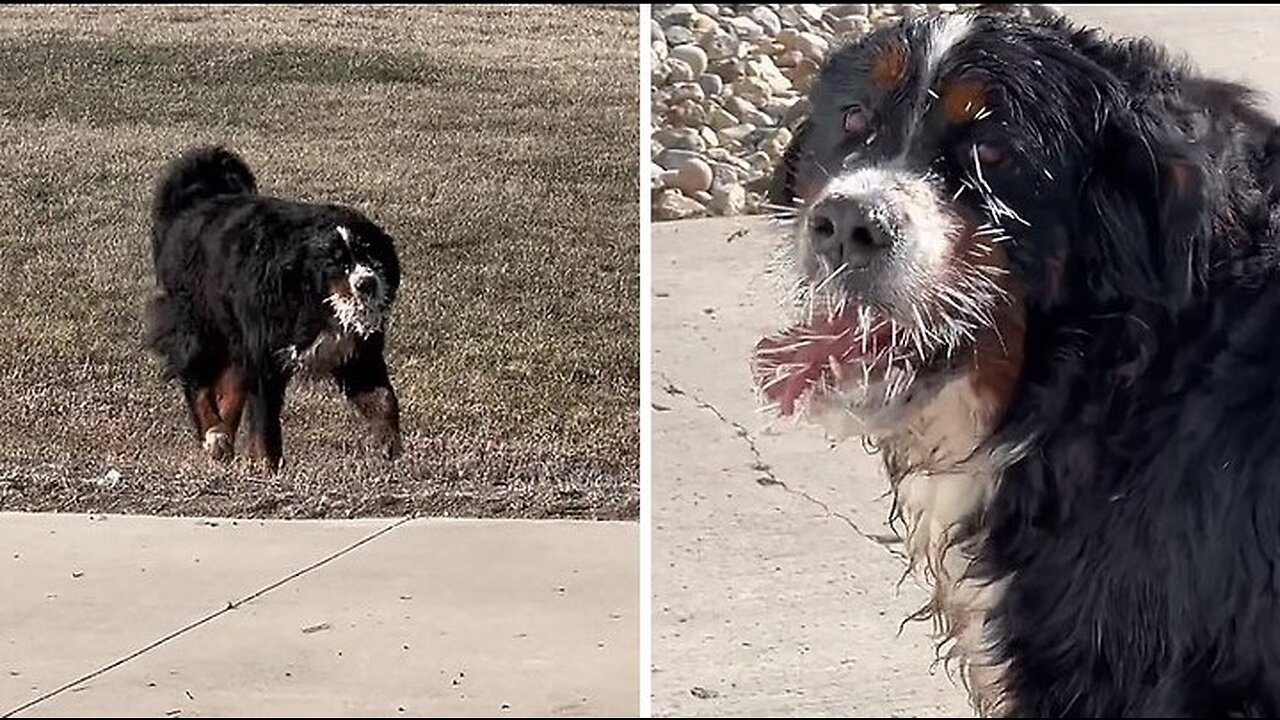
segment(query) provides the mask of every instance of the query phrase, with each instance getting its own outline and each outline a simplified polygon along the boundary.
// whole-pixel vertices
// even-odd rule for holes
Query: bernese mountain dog
[[[250,456],[271,472],[282,463],[281,414],[288,382],[297,374],[331,378],[370,425],[379,447],[391,458],[400,453],[399,408],[384,358],[386,321],[400,283],[400,268],[392,237],[360,212],[340,205],[295,202],[259,194],[254,174],[237,154],[219,145],[192,148],[167,165],[157,182],[152,205],[152,251],[158,290],[150,306],[150,345],[165,360],[167,372],[180,381],[193,428],[208,455],[217,460],[231,459],[242,414],[247,411]]]
[[[1024,21],[989,13],[956,13],[904,21],[832,52],[810,90],[810,113],[775,172],[771,198],[792,226],[773,272],[786,275],[790,326],[758,343],[751,364],[763,397],[778,413],[819,422],[834,437],[859,436],[882,457],[894,492],[893,524],[902,532],[911,563],[932,589],[923,615],[937,623],[941,653],[958,667],[977,711],[994,716],[1277,716],[1280,711],[1280,208],[1277,189],[1277,127],[1246,87],[1202,76],[1147,39],[1116,39],[1062,20]]]

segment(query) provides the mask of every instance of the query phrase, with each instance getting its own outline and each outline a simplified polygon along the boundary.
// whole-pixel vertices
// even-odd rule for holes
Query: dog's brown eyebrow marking
[[[895,44],[882,51],[875,59],[872,64],[869,75],[874,85],[882,91],[890,91],[896,89],[902,82],[906,74],[907,60],[906,50],[901,46]]]
[[[957,125],[967,123],[973,120],[986,107],[986,88],[980,81],[973,79],[949,81],[944,87],[941,97],[946,119],[950,124]]]

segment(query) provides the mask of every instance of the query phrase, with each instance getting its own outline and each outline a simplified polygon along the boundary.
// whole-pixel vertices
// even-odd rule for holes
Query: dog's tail
[[[256,179],[246,163],[236,153],[222,146],[200,146],[188,150],[168,164],[160,176],[155,188],[152,206],[152,222],[159,224],[169,221],[198,201],[220,195],[253,194],[257,192]]]

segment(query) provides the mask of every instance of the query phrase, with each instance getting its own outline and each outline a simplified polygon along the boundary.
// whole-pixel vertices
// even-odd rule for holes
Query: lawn
[[[6,298],[0,309],[0,509],[276,517],[337,517],[405,514],[531,517],[635,518],[638,511],[639,266],[638,161],[638,10],[634,7],[8,7],[0,8],[0,266]],[[331,386],[294,383],[284,417],[286,467],[276,477],[257,474],[244,462],[222,467],[206,459],[188,426],[177,385],[163,381],[158,360],[144,348],[144,307],[153,289],[147,217],[151,185],[164,162],[190,144],[224,141],[247,158],[265,193],[355,205],[398,240],[405,275],[387,336],[393,381],[401,399],[406,454],[393,463],[377,459],[363,438],[361,423]]]

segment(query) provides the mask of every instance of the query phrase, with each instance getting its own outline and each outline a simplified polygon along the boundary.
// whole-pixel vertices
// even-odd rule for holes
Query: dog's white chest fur
[[[323,332],[309,345],[302,349],[295,345],[290,345],[281,351],[285,364],[296,372],[308,375],[324,375],[330,373],[351,358],[355,351],[356,339],[352,333],[327,330]]]
[[[996,491],[1000,469],[983,442],[989,436],[998,413],[990,398],[977,391],[967,375],[949,381],[926,405],[912,409],[910,419],[894,430],[880,435],[874,422],[866,423],[838,405],[822,408],[811,419],[825,426],[830,436],[841,437],[853,433],[874,435],[886,458],[905,531],[904,540],[911,568],[933,592],[926,613],[934,618],[948,658],[959,660],[972,703],[983,716],[1000,713],[1004,666],[991,658],[985,627],[987,615],[998,603],[1008,579],[992,581],[969,578],[967,572],[983,536],[957,541],[956,528],[984,510]]]
[[[988,450],[979,446],[990,433],[994,411],[966,377],[948,384],[901,432],[886,440],[893,455],[896,497],[906,529],[905,544],[913,570],[934,588],[928,611],[935,617],[947,648],[947,657],[959,660],[974,707],[984,716],[999,714],[1003,693],[1002,681],[1005,668],[991,657],[985,621],[1003,593],[1008,578],[993,581],[968,577],[968,571],[983,536],[957,541],[956,529],[986,508],[997,489],[999,470]]]

